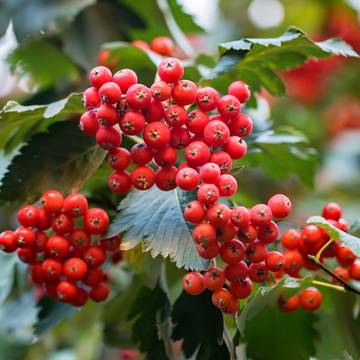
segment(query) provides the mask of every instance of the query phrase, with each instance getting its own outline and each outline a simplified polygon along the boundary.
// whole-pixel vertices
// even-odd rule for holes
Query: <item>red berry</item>
[[[81,307],[85,305],[88,299],[88,295],[86,291],[85,290],[81,288],[77,288],[77,294],[74,300],[73,299],[71,303],[73,306],[80,307]]]
[[[206,216],[206,211],[203,205],[200,201],[196,200],[194,200],[187,204],[184,210],[184,219],[188,221],[195,224],[201,223],[205,218]]]
[[[284,270],[291,275],[297,275],[298,273],[301,269],[303,265],[303,258],[301,254],[298,251],[294,250],[288,250],[284,252],[284,256],[285,260]]]
[[[121,147],[113,149],[110,153],[109,151],[108,158],[107,158],[110,165],[113,169],[119,171],[119,172],[127,169],[131,162],[131,155],[129,151],[125,148]]]
[[[169,126],[175,127],[179,127],[185,125],[187,121],[188,117],[187,111],[181,106],[177,105],[173,105],[168,108],[165,112],[165,119]]]
[[[31,248],[34,246],[36,237],[35,232],[27,228],[23,227],[18,227],[14,233],[14,237],[16,245],[19,248]]]
[[[109,218],[107,214],[104,210],[97,208],[93,208],[88,210],[84,216],[84,227],[86,231],[90,234],[94,234],[94,235],[103,233],[108,230],[109,222]]]
[[[156,81],[151,87],[151,93],[153,98],[158,101],[164,101],[170,98],[171,94],[171,88],[169,84],[163,81]]]
[[[80,128],[86,135],[93,136],[95,135],[99,128],[99,122],[94,111],[85,111],[80,118]]]
[[[349,269],[350,277],[355,280],[360,281],[360,260],[356,260],[350,267]]]
[[[217,184],[220,194],[220,196],[227,197],[231,196],[235,194],[237,190],[237,182],[235,178],[231,175],[228,174],[224,174],[220,176],[218,181]]]
[[[246,257],[249,261],[254,263],[258,263],[265,260],[267,254],[267,250],[266,245],[265,245],[258,240],[254,240],[247,245],[245,249],[245,253]]]
[[[164,108],[162,103],[152,98],[149,105],[148,104],[147,108],[142,110],[146,120],[148,123],[162,120],[164,116]]]
[[[235,296],[237,298],[244,299],[248,297],[251,293],[253,289],[253,286],[251,281],[247,278],[245,278],[236,283],[231,282],[229,287],[231,294]]]
[[[144,143],[139,143],[132,146],[130,153],[131,151],[131,157],[134,162],[138,165],[144,165],[148,163],[152,160],[153,156],[153,150]]]
[[[208,223],[203,222],[197,225],[196,225],[193,231],[193,236],[194,240],[198,243],[206,243],[206,244],[210,243],[215,242],[216,238],[216,228],[212,225]]]
[[[194,141],[186,147],[184,155],[188,163],[192,166],[199,166],[204,164],[208,162],[210,158],[210,151],[208,146],[204,143],[200,141]]]
[[[83,101],[85,105],[86,109],[90,110],[91,109],[98,107],[100,104],[100,97],[98,91],[95,87],[90,87],[83,92]]]
[[[346,232],[348,232],[349,228],[349,224],[348,221],[342,218],[341,217],[338,221],[338,228],[343,231]]]
[[[267,205],[263,204],[257,204],[250,209],[250,217],[252,224],[257,225],[264,225],[269,223],[272,219],[272,214],[271,210]]]
[[[83,280],[82,282],[86,285],[92,287],[96,286],[97,285],[102,282],[104,278],[104,274],[102,268],[100,267],[90,267],[92,268],[88,268],[88,271],[86,276]]]
[[[231,211],[230,215],[230,219],[233,225],[234,225],[240,228],[246,228],[250,222],[250,215],[249,211],[246,207],[242,206],[234,206]]]
[[[301,238],[300,232],[298,230],[294,229],[288,229],[286,230],[285,230],[281,238],[281,244],[282,244],[284,248],[292,250],[298,248],[300,244]]]
[[[133,111],[127,111],[120,121],[119,120],[120,127],[123,132],[128,135],[136,135],[140,133],[145,127],[145,119],[143,115],[141,113]]]
[[[304,227],[301,231],[301,236],[306,246],[314,246],[322,241],[322,233],[319,227],[315,225],[311,224],[309,224]]]
[[[101,101],[106,103],[113,104],[118,103],[121,99],[121,95],[122,95],[120,87],[114,82],[110,81],[102,85],[99,89],[99,94]]]
[[[187,123],[186,125],[189,130],[193,133],[197,135],[202,136],[205,126],[208,124],[209,120],[208,116],[203,112],[200,110],[194,110],[188,114]]]
[[[49,256],[53,258],[59,259],[63,259],[67,256],[69,252],[70,244],[64,237],[53,235],[54,236],[50,236],[47,242],[46,247],[46,251],[48,255]]]
[[[183,288],[188,294],[193,295],[198,295],[202,293],[205,289],[205,285],[203,276],[200,273],[196,272],[190,272],[186,274],[185,274],[183,278],[182,279],[182,284]]]
[[[88,202],[85,196],[82,195],[77,193],[75,193],[68,195],[64,200],[64,201],[63,205],[65,213],[70,216],[75,217],[83,216],[86,211],[87,211],[88,207]]]
[[[171,133],[170,140],[169,144],[176,149],[182,149],[189,145],[191,141],[191,136],[188,130],[184,127],[176,127],[171,129]]]
[[[175,149],[170,146],[166,146],[158,150],[155,154],[154,159],[157,165],[162,167],[174,165],[176,163],[177,157],[177,153]]]
[[[176,182],[177,186],[183,190],[190,191],[195,189],[198,185],[200,181],[200,178],[198,172],[192,168],[186,167],[178,171],[177,175],[176,176]]]
[[[230,136],[229,140],[227,142],[224,146],[224,150],[230,155],[232,159],[240,159],[246,155],[247,151],[247,145],[245,141],[246,140],[244,140],[238,136]]]
[[[81,280],[86,276],[88,268],[86,262],[79,258],[71,258],[67,260],[66,260],[64,264],[63,271],[65,276],[71,281],[77,281]]]
[[[118,171],[120,172],[115,172],[110,175],[108,179],[108,185],[111,191],[118,194],[125,194],[129,192],[132,186],[132,181],[131,177],[129,173],[125,171]]]
[[[38,208],[32,205],[27,205],[20,208],[17,215],[19,223],[23,226],[26,227],[36,227],[38,222],[39,213]]]
[[[206,271],[203,277],[205,287],[209,290],[214,291],[219,289],[222,288],[225,282],[225,277],[224,272],[220,269],[215,267],[211,267]]]
[[[208,112],[214,110],[217,106],[217,104],[219,99],[219,95],[217,91],[214,88],[210,87],[205,87],[201,89],[198,89],[196,97],[196,101],[199,108],[203,111]]]
[[[205,205],[211,205],[218,201],[220,194],[217,186],[213,184],[203,184],[202,186],[201,184],[197,192],[197,197],[199,201]]]
[[[172,90],[172,98],[175,103],[182,106],[189,105],[193,104],[195,101],[197,93],[197,88],[194,82],[193,82],[189,80],[181,80],[175,84]]]
[[[220,248],[218,242],[213,242],[207,243],[203,242],[196,245],[199,256],[205,259],[209,259],[208,260],[212,259],[218,255]]]
[[[121,237],[118,235],[116,235],[110,238],[102,238],[100,242],[101,246],[107,251],[113,252],[119,249],[121,241]]]
[[[215,120],[211,121],[205,126],[204,131],[204,141],[210,146],[221,146],[225,144],[226,144],[229,139],[230,135],[230,131],[225,123],[219,120]]]
[[[43,277],[45,281],[51,281],[51,282],[59,280],[62,274],[63,268],[62,262],[58,260],[54,259],[46,259],[42,264],[42,269]]]
[[[51,226],[54,231],[59,235],[63,235],[65,236],[72,232],[74,226],[74,222],[72,217],[64,213],[60,213],[52,218],[51,221]]]
[[[278,239],[279,234],[279,230],[278,226],[275,222],[271,221],[270,223],[263,225],[259,225],[258,228],[258,239],[262,242],[266,244],[268,244],[272,243],[276,240]]]
[[[105,150],[109,151],[120,146],[122,139],[121,133],[115,128],[114,127],[100,126],[100,127],[96,134],[96,141],[99,146]]]
[[[232,160],[229,154],[224,151],[214,151],[216,152],[212,153],[210,161],[213,163],[217,164],[220,168],[222,174],[226,174],[230,172],[232,168]]]
[[[338,267],[333,270],[333,273],[339,277],[339,278],[345,282],[349,281],[350,278],[350,274],[348,270],[342,267]],[[334,278],[331,280],[335,283],[338,281]]]
[[[232,136],[238,136],[242,138],[244,138],[251,134],[251,133],[253,129],[253,123],[251,119],[248,115],[241,113],[236,116],[232,118],[228,124],[229,129]]]
[[[19,248],[17,251],[17,255],[22,262],[30,264],[36,261],[37,255],[36,251],[34,249],[26,248]]]
[[[250,97],[250,91],[248,86],[245,82],[241,81],[236,81],[232,83],[231,83],[228,89],[228,94],[231,95],[235,96],[240,102],[240,103],[244,103],[248,101]]]
[[[177,185],[176,186],[176,182],[177,168],[174,166],[169,166],[160,168],[156,171],[155,178],[155,182],[158,188],[164,191],[169,191],[175,189]]]
[[[175,58],[168,58],[161,61],[158,67],[158,72],[160,79],[168,83],[175,83],[179,81],[182,77],[184,73],[184,69],[182,65],[181,61]]]
[[[42,196],[40,200],[42,205],[44,209],[50,213],[56,213],[62,210],[63,204],[64,199],[62,195],[59,191],[55,190],[47,190]]]
[[[106,300],[109,295],[110,291],[109,287],[105,282],[101,282],[90,290],[89,295],[89,296],[93,301],[97,302],[101,302],[105,300]]]
[[[216,184],[219,180],[221,173],[220,167],[217,164],[213,163],[207,163],[202,166],[201,167],[199,173],[200,177],[203,182],[212,184]]]
[[[142,190],[146,190],[150,188],[154,185],[155,181],[155,173],[153,169],[148,166],[144,165],[145,166],[138,166],[134,168],[131,172],[131,177],[133,186],[137,189]]]
[[[166,125],[161,122],[152,122],[147,125],[144,130],[143,137],[145,142],[149,147],[158,149],[164,147],[169,143],[170,139],[170,131]]]
[[[295,294],[286,299],[280,296],[278,299],[278,304],[281,311],[288,312],[292,312],[298,309],[299,305],[299,296],[296,294]]]
[[[233,264],[227,264],[224,271],[226,279],[231,282],[237,283],[244,279],[248,276],[248,268],[247,264],[243,261]]]
[[[338,204],[334,202],[331,202],[325,205],[323,209],[322,214],[325,219],[339,220],[339,219],[342,215],[342,209]]]
[[[58,300],[62,302],[67,303],[74,301],[77,295],[78,289],[75,284],[69,281],[61,281],[57,286],[56,291]]]
[[[174,50],[175,47],[173,41],[168,37],[164,36],[160,36],[155,38],[154,38],[150,45],[152,51],[153,51],[163,56],[168,56],[172,54]]]
[[[78,248],[83,248],[81,249],[87,248],[90,244],[91,240],[90,236],[87,232],[82,229],[75,229],[71,234],[70,240],[71,244]]]
[[[48,239],[47,235],[43,232],[41,231],[39,231],[35,233],[36,238],[35,239],[34,245],[34,249],[39,252],[45,251]]]
[[[84,253],[83,257],[88,266],[93,267],[97,267],[101,265],[105,262],[106,256],[104,251],[101,247],[97,246],[90,246]]]
[[[238,232],[238,239],[244,243],[249,243],[253,241],[257,238],[257,229],[254,225],[250,224],[240,228]]]
[[[226,242],[220,247],[220,255],[223,261],[227,263],[228,264],[234,264],[239,263],[242,259],[244,255],[244,247],[242,243],[239,241],[234,239]]]
[[[113,126],[118,122],[119,116],[117,110],[111,104],[105,103],[103,103],[97,108],[96,113],[97,120],[101,125],[106,126]]]
[[[145,85],[141,84],[135,84],[131,86],[130,86],[126,93],[126,100],[130,107],[135,110],[138,110],[146,108],[150,103],[151,101],[151,93],[150,91]]]
[[[237,233],[237,228],[229,221],[225,226],[217,228],[217,241],[219,241],[221,243],[227,242],[235,237]]]
[[[230,309],[232,305],[233,301],[233,297],[231,293],[226,289],[225,288],[221,288],[216,290],[215,290],[212,295],[212,303],[223,312],[227,313]]]
[[[267,280],[268,278],[269,273],[267,268],[264,262],[259,262],[261,263],[254,263],[250,264],[249,269],[249,277],[253,282],[257,283],[261,283]]]
[[[104,66],[97,66],[90,71],[89,78],[90,82],[94,87],[99,88],[104,84],[112,81],[112,74],[110,70],[106,67]]]
[[[236,116],[240,113],[240,108],[241,106],[239,100],[235,97],[231,95],[225,95],[218,100],[217,104],[217,108],[220,114],[225,118],[232,118]]]
[[[266,255],[265,262],[266,266],[270,271],[275,272],[281,271],[284,267],[285,263],[285,260],[284,255],[279,252],[275,251],[271,251]]]
[[[230,212],[231,212],[230,208],[226,205],[221,203],[217,203],[209,208],[207,213],[207,217],[210,223],[216,227],[224,227],[228,222],[230,218]]]
[[[356,260],[356,256],[352,251],[352,250],[344,245],[340,245],[336,247],[335,252],[337,261],[343,266],[347,267],[352,265],[355,261]]]
[[[146,51],[150,50],[150,47],[145,41],[141,40],[135,40],[131,42],[132,45],[146,52]]]
[[[282,194],[276,194],[269,199],[268,204],[272,212],[273,216],[277,218],[282,219],[286,217],[290,214],[292,207],[291,200],[290,202],[289,198]]]
[[[29,267],[29,271],[31,275],[31,279],[34,284],[40,284],[44,282],[44,277],[42,269],[42,263],[35,263],[30,266]]]
[[[125,93],[129,88],[131,86],[137,83],[138,79],[136,74],[133,70],[129,69],[122,69],[114,74],[113,79],[113,80],[120,88],[123,93]]]
[[[11,253],[14,252],[17,248],[16,240],[15,235],[13,231],[12,231],[7,230],[1,233],[0,234],[0,250],[1,250],[7,253]]]
[[[304,310],[311,311],[317,310],[320,306],[322,302],[322,296],[321,292],[317,289],[312,287],[308,287],[299,294],[299,297],[300,305]]]

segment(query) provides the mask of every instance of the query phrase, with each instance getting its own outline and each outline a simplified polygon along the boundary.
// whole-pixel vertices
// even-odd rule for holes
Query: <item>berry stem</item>
[[[320,258],[323,252],[323,251],[335,240],[330,238],[330,240],[323,245],[317,253],[316,255],[316,259],[319,263],[320,262]]]
[[[338,285],[327,283],[329,282],[320,281],[316,280],[312,280],[312,284],[320,286],[328,287],[341,292],[346,292],[346,289],[343,287]]]
[[[350,284],[346,282],[334,273],[316,258],[316,256],[310,255],[308,255],[308,258],[318,266],[324,271],[332,277],[336,279],[337,281],[343,285],[344,292],[345,291],[346,291],[354,293],[358,295],[360,295],[360,291],[354,287]]]

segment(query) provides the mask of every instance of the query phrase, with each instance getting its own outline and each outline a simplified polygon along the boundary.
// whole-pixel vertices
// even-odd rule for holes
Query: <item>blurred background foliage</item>
[[[33,174],[36,159],[30,162],[23,144],[29,141],[38,152],[42,162],[36,169],[41,173],[56,155],[56,148],[49,144],[45,160],[41,158],[45,151],[40,133],[49,127],[50,134],[62,134],[82,111],[81,96],[75,95],[87,87],[87,73],[99,60],[100,50],[110,49],[115,68],[132,67],[140,74],[141,82],[152,83],[158,57],[125,44],[134,40],[150,41],[158,35],[171,36],[178,46],[178,56],[192,59],[186,61],[186,76],[197,81],[208,76],[217,61],[217,44],[244,37],[276,37],[285,32],[289,26],[297,26],[306,32],[311,39],[319,41],[335,36],[343,39],[360,52],[360,3],[356,0],[201,0],[196,1],[158,0],[139,1],[127,0],[2,0],[0,4],[0,102],[1,108],[11,98],[19,103],[8,103],[5,111],[7,120],[0,123],[0,169],[1,177],[0,200],[7,205],[0,212],[1,230],[15,223],[12,212],[16,201],[30,199],[29,194],[40,181]],[[296,211],[291,220],[300,225],[309,215],[318,214],[325,201],[334,200],[343,206],[346,218],[352,223],[360,214],[360,68],[358,62],[350,58],[332,57],[324,60],[311,60],[297,69],[279,72],[287,87],[287,95],[273,97],[266,88],[261,90],[256,109],[248,109],[256,124],[255,135],[271,129],[291,135],[305,136],[295,147],[287,142],[269,146],[263,136],[257,143],[254,135],[252,146],[272,150],[270,156],[260,159],[252,155],[238,166],[239,191],[234,200],[247,205],[266,200],[270,194],[280,191],[291,195]],[[141,357],[136,349],[149,350],[149,359],[161,359],[162,350],[157,342],[144,343],[135,336],[154,338],[158,330],[152,322],[161,313],[161,324],[166,327],[168,303],[174,304],[181,292],[179,277],[183,272],[167,261],[164,265],[137,247],[126,255],[127,261],[110,267],[114,297],[104,306],[89,304],[80,312],[45,300],[37,301],[41,296],[29,290],[23,265],[13,258],[1,255],[0,296],[0,359],[52,360],[135,359]],[[248,343],[247,350],[237,347],[239,359],[245,352],[254,359],[308,359],[311,355],[318,359],[360,359],[360,334],[359,301],[350,296],[336,295],[333,290],[326,290],[324,307],[316,314],[281,314],[273,308],[263,310],[248,323],[243,340]],[[93,203],[105,207],[114,213],[119,199],[109,193],[106,183],[107,166],[101,166],[86,183],[83,189],[91,198]],[[87,139],[77,140],[78,134],[74,134],[75,148],[68,148],[65,158],[94,143]],[[59,176],[74,169],[68,166],[59,168],[48,181],[54,183]],[[157,283],[166,276],[169,287],[166,297]],[[179,333],[195,324],[178,322]],[[88,169],[81,169],[81,173],[72,182],[93,173]],[[13,158],[11,177],[2,177]],[[150,302],[145,285],[151,285],[154,303]],[[176,308],[181,319],[185,303],[180,303]],[[29,175],[25,180],[19,175],[25,166]],[[135,323],[141,334],[131,335]],[[205,329],[191,328],[194,336]],[[274,345],[273,336],[282,347],[281,351]],[[216,342],[216,334],[209,331],[208,336]],[[274,349],[273,357],[269,357],[268,349]],[[99,163],[102,155],[93,153]],[[61,147],[61,137],[54,143]],[[60,322],[65,316],[72,320]],[[181,345],[174,343],[175,352]]]

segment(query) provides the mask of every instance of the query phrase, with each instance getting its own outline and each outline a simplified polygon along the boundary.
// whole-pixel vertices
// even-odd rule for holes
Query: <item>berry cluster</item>
[[[167,191],[179,187],[185,190],[195,189],[202,180],[199,190],[199,196],[209,198],[205,201],[208,205],[217,201],[216,197],[233,195],[236,191],[236,179],[229,174],[232,166],[232,159],[240,159],[247,153],[247,145],[244,138],[251,133],[253,125],[251,120],[246,114],[240,113],[241,104],[249,99],[250,93],[246,84],[241,81],[236,81],[229,86],[228,95],[221,97],[215,89],[208,87],[199,89],[192,81],[182,79],[184,72],[181,62],[175,58],[166,58],[159,63],[158,70],[160,81],[155,82],[150,88],[138,83],[136,73],[129,69],[123,69],[113,75],[107,67],[99,66],[91,71],[89,77],[92,86],[84,91],[84,101],[87,111],[81,116],[80,127],[88,135],[95,135],[98,145],[109,152],[108,160],[114,171],[107,180],[111,191],[120,194],[128,193],[133,185],[138,190],[147,190],[155,184],[162,190]],[[142,135],[143,142],[135,144],[130,151],[121,146],[123,133],[129,136]],[[184,152],[185,162],[176,167],[179,151]],[[126,171],[132,165],[131,172]]]
[[[43,194],[40,200],[40,206],[27,205],[20,208],[18,212],[18,220],[21,226],[14,231],[7,230],[0,234],[0,249],[7,253],[17,252],[17,255],[22,262],[28,264],[32,282],[37,285],[41,285],[49,296],[62,302],[71,304],[75,306],[83,306],[89,298],[94,301],[103,301],[109,296],[109,289],[102,267],[106,259],[106,252],[117,253],[120,245],[120,236],[107,239],[101,237],[107,231],[109,223],[108,215],[104,210],[97,208],[89,208],[86,197],[78,193],[71,194],[64,198],[60,192],[55,190],[49,190]]]
[[[277,251],[268,251],[268,245],[273,243],[278,239],[279,229],[277,224],[272,218],[283,219],[288,216],[291,211],[291,202],[284,194],[278,194],[271,197],[267,204],[258,204],[249,209],[242,206],[235,206],[231,208],[221,203],[208,203],[203,201],[203,197],[199,196],[200,201],[194,201],[188,205],[184,212],[185,219],[197,223],[192,233],[200,256],[206,259],[212,259],[219,255],[221,260],[225,265],[224,269],[217,267],[210,267],[203,275],[198,272],[190,272],[185,275],[182,282],[185,291],[192,295],[200,294],[206,289],[213,291],[212,300],[214,305],[225,313],[234,314],[238,308],[238,299],[248,298],[253,289],[253,283],[263,283],[269,279],[269,272],[287,271],[288,265],[283,255]]]

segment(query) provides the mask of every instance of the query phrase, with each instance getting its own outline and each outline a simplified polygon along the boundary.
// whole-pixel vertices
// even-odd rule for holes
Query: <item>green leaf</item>
[[[17,262],[18,262],[16,254],[10,254],[0,253],[0,266],[1,270],[0,285],[0,304],[2,304],[9,295],[11,291],[13,285]]]
[[[172,320],[174,327],[172,337],[174,341],[182,340],[182,349],[186,358],[189,358],[195,355],[197,359],[230,359],[229,352],[223,340],[223,314],[212,304],[211,297],[211,292],[207,290],[198,296],[192,296],[184,292],[180,296],[175,303],[172,312]]]
[[[67,97],[58,101],[45,105],[34,105],[24,106],[14,101],[9,101],[0,112],[0,148],[4,148],[7,153],[12,150],[21,143],[29,140],[32,135],[37,132],[46,130],[49,125],[56,121],[67,119],[72,116],[79,116],[85,111],[82,102],[82,95],[78,93],[72,93]]]
[[[127,250],[135,247],[142,241],[144,241],[144,251],[150,251],[153,257],[160,255],[175,262],[178,267],[184,267],[187,269],[205,269],[206,262],[199,257],[190,229],[183,217],[183,209],[190,199],[185,198],[189,195],[178,189],[166,192],[159,190],[156,186],[144,192],[136,190],[130,192],[127,196],[121,203],[119,209],[120,211],[110,226],[108,233],[108,237],[112,237],[116,234],[123,233],[122,249]]]
[[[349,233],[354,236],[359,237],[360,237],[360,218],[357,218],[351,226],[349,230]]]
[[[92,137],[85,136],[80,130],[76,121],[67,121],[53,124],[49,127],[48,132],[44,132],[36,134],[30,139],[29,143],[22,147],[19,154],[14,158],[8,168],[6,173],[2,179],[2,183],[0,187],[0,200],[7,202],[32,202],[37,200],[44,191],[53,188],[60,190],[65,194],[73,190],[78,190],[86,180],[98,167],[104,159],[105,152],[98,147]]]
[[[263,86],[272,94],[277,96],[285,94],[285,87],[281,79],[277,74],[278,71],[294,68],[304,63],[308,58],[325,58],[335,54],[336,55],[358,57],[359,55],[348,45],[341,40],[337,39],[333,39],[318,43],[311,40],[300,30],[296,28],[290,28],[287,32],[276,38],[245,38],[240,40],[219,44],[220,58],[218,63],[210,74],[207,79],[214,84],[222,87],[218,89],[224,91],[229,84],[234,80],[241,79],[247,82],[250,86],[253,92],[258,92]]]
[[[42,87],[47,87],[55,84],[62,80],[68,80],[75,81],[79,76],[78,70],[68,57],[64,55],[62,51],[56,47],[51,42],[44,40],[35,40],[29,41],[24,44],[17,47],[10,53],[7,60],[10,64],[12,69],[16,71],[19,75],[27,75],[34,81],[35,85]]]
[[[360,239],[337,228],[331,224],[321,216],[312,216],[307,221],[308,224],[314,224],[322,228],[327,232],[331,239],[343,242],[349,248],[355,253],[357,257],[360,257]]]
[[[265,287],[260,287],[252,298],[238,314],[236,321],[237,322],[237,326],[241,334],[243,334],[248,322],[254,319],[264,308],[271,307],[275,305],[279,296],[282,295],[286,296],[290,296],[295,293],[304,288],[310,284],[310,277],[306,277],[302,279],[298,279],[290,277],[286,274],[279,282],[274,285]]]
[[[315,345],[318,335],[314,328],[316,317],[314,313],[299,310],[293,313],[285,313],[274,307],[270,308],[265,308],[246,324],[244,337],[242,340],[246,345],[246,354],[248,359],[265,360],[278,360],[283,359],[302,360],[306,360],[315,355]]]
[[[158,284],[154,289],[152,289],[145,287],[141,288],[135,300],[128,315],[128,320],[134,320],[132,328],[132,335],[133,339],[139,346],[140,351],[146,354],[146,359],[163,360],[168,359],[163,341],[159,336],[159,330],[168,320],[170,309],[170,304],[166,294]]]

